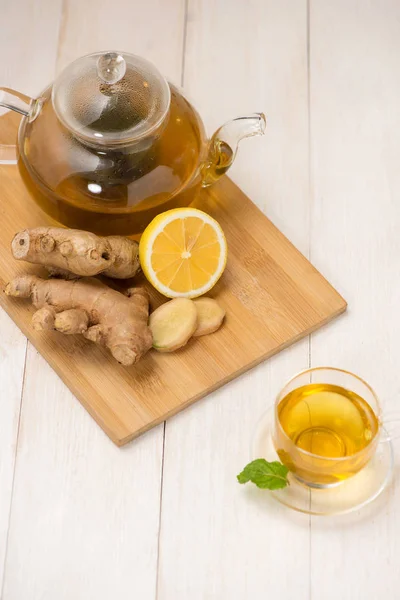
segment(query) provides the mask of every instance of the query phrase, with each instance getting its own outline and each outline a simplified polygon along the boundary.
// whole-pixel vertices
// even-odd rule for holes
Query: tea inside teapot
[[[235,156],[237,144],[242,137],[264,133],[265,119],[261,113],[240,118],[225,125],[208,141],[199,115],[178,89],[166,81],[153,65],[134,55],[112,52],[91,54],[70,64],[49,87],[35,101],[19,95],[17,108],[14,92],[0,88],[0,103],[24,114],[18,134],[19,153],[18,164],[22,177],[33,196],[46,213],[62,224],[103,234],[139,234],[157,214],[174,207],[190,205],[203,185],[210,185],[230,167]]]

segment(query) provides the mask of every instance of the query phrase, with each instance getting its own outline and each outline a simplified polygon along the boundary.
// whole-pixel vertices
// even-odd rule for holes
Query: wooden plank
[[[345,301],[239,189],[226,178],[203,195],[199,204],[202,209],[216,218],[224,230],[229,248],[228,264],[223,277],[213,291],[229,314],[223,328],[213,335],[194,340],[179,352],[169,354],[150,352],[133,368],[125,368],[118,364],[105,349],[86,341],[83,337],[35,331],[31,326],[32,308],[29,301],[7,297],[2,291],[0,301],[19,326],[114,442],[123,445],[145,431],[321,326],[345,310]],[[10,260],[10,242],[16,230],[43,225],[43,214],[28,196],[18,175],[6,166],[1,172],[1,190],[4,197],[14,198],[14,203],[6,202],[3,213],[4,227],[0,247],[0,279],[5,282],[28,270],[26,264]],[[148,286],[154,306],[162,301],[161,296]],[[42,272],[37,266],[28,266],[29,272]]]
[[[308,340],[304,340],[167,422],[160,546],[159,600],[175,600],[180,597],[195,600],[245,599],[267,597],[309,599],[309,517],[290,512],[269,497],[267,492],[238,485],[235,476],[250,459],[250,442],[257,422],[285,381],[297,371],[308,366]],[[265,110],[268,124],[266,137],[243,141],[230,175],[241,187],[304,254],[308,255],[309,233],[309,213],[306,2],[262,0],[243,3],[206,0],[189,0],[184,85],[203,117],[210,133],[226,119],[253,111]],[[241,338],[244,344],[255,333],[251,327],[243,327]],[[259,236],[258,226],[254,223],[252,235]],[[232,214],[236,215],[237,205],[232,205]],[[241,250],[247,254],[246,239]],[[239,277],[234,270],[231,278]]]
[[[38,353],[31,347],[28,356],[11,521],[4,598],[28,598],[35,600],[64,600],[94,598],[103,600],[131,595],[146,600],[155,600],[158,519],[160,499],[160,479],[162,448],[162,429],[155,429],[125,450],[118,449],[92,423],[91,419]]]
[[[13,0],[2,5],[2,34],[0,38],[0,50],[4,59],[0,65],[1,86],[11,87],[27,95],[37,96],[51,80],[54,74],[55,56],[57,47],[62,0],[43,0],[39,3],[29,0]]]
[[[351,307],[349,315],[324,334],[314,334],[312,342],[312,361],[314,365],[337,365],[360,374],[375,388],[387,408],[399,411],[398,350],[400,285],[399,272],[400,240],[400,177],[398,165],[400,149],[400,117],[399,110],[400,84],[400,5],[397,1],[367,2],[352,0],[340,0],[334,3],[324,0],[312,3],[310,20],[312,169],[314,190],[311,257],[333,282],[340,282]],[[321,600],[358,600],[364,598],[397,598],[399,594],[400,574],[396,566],[400,550],[399,485],[396,479],[390,489],[372,507],[345,518],[312,519],[312,597]]]
[[[3,571],[6,555],[9,519],[13,489],[15,458],[18,432],[26,348],[27,343],[25,338],[18,328],[2,310],[0,316],[0,328],[1,334],[0,345],[0,479],[0,590],[2,589],[3,577]]]
[[[2,5],[0,48],[0,53],[3,58],[0,64],[0,85],[14,88],[27,94],[34,95],[40,92],[52,75],[54,67],[54,53],[57,42],[61,1],[42,2],[40,6],[32,0],[13,0]],[[27,341],[24,336],[6,314],[0,309],[0,464],[0,597],[2,597],[4,566],[6,558],[14,472],[24,367]],[[0,108],[0,143],[14,144],[19,120],[12,120],[4,109]],[[6,124],[12,122],[14,127],[7,129]]]
[[[146,2],[127,0],[118,0],[111,5],[104,0],[85,0],[83,8],[81,0],[66,0],[64,7],[64,16],[60,32],[57,71],[61,70],[73,60],[85,54],[102,50],[120,50],[140,55],[153,62],[162,73],[176,83],[180,84],[181,78],[185,12],[185,0],[151,0]]]
[[[31,347],[27,368],[8,555],[4,599],[56,600],[85,599],[108,600],[115,597],[136,597],[142,600],[154,600],[155,596],[163,427],[157,428],[126,449],[117,449],[102,433],[45,361]],[[166,72],[180,82],[181,48],[183,25],[183,2],[170,0],[167,7],[158,0],[150,0],[144,3],[120,0],[77,3],[68,0],[63,3],[64,15],[58,60],[58,69],[82,53],[114,46],[150,56]],[[35,3],[35,9],[45,30],[58,31],[45,17],[51,10],[50,3]],[[42,53],[26,51],[25,64],[12,64],[27,79],[34,53],[39,58]],[[174,24],[174,36],[168,36],[168,44],[158,44],[154,32],[162,33],[162,25]],[[27,2],[20,0],[18,16],[23,17]],[[36,25],[42,44],[46,44],[44,30]],[[51,80],[51,75],[44,73],[43,85]],[[56,55],[53,49],[49,54],[54,62]],[[18,35],[16,46],[22,45]],[[2,15],[2,24],[8,23]]]

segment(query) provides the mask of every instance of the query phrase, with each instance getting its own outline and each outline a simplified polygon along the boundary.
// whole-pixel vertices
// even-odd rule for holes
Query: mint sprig
[[[269,462],[262,458],[259,458],[249,463],[237,477],[239,483],[244,484],[250,481],[254,483],[258,488],[273,490],[284,488],[289,484],[287,477],[289,470],[287,467],[278,461]]]

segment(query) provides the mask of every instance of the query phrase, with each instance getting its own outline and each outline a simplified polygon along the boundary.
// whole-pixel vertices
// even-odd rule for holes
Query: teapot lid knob
[[[122,55],[115,52],[110,52],[100,55],[97,62],[97,72],[100,79],[109,84],[114,84],[121,80],[124,76],[126,71],[126,62]]]

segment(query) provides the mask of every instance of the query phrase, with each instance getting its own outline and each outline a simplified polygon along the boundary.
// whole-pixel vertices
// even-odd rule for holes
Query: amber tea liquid
[[[351,391],[337,385],[317,383],[303,386],[289,392],[277,405],[275,445],[282,461],[304,481],[319,484],[330,484],[341,481],[359,471],[374,453],[379,427],[379,422],[372,408],[362,397]]]
[[[50,101],[50,87],[43,95],[47,100],[35,121],[24,124],[20,133],[22,148],[19,164],[20,171],[25,183],[40,206],[57,221],[71,227],[90,230],[100,234],[140,234],[151,220],[159,213],[172,208],[189,205],[194,201],[201,186],[201,176],[198,167],[206,152],[205,134],[198,114],[171,84],[171,102],[169,114],[157,133],[121,151],[104,151],[100,148],[92,148],[81,143],[59,124]]]

